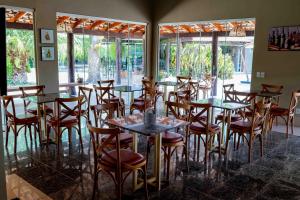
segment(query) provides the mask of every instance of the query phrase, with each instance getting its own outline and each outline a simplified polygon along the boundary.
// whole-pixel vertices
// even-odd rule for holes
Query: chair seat
[[[167,131],[162,134],[162,144],[164,147],[164,144],[168,144],[182,142],[183,140],[183,136],[180,134],[173,132],[171,132]],[[155,138],[155,136],[151,136],[150,139],[151,144],[154,144]]]
[[[124,146],[129,146],[127,145],[133,142],[133,138],[132,134],[125,132],[119,134],[119,138],[121,146],[126,145]],[[111,142],[109,143],[112,145],[114,145],[116,142],[116,138],[113,138]],[[105,141],[107,138],[108,137],[103,137],[102,140],[102,142],[106,142]]]
[[[231,118],[231,122],[235,122],[241,120],[242,119],[240,115],[232,115]],[[223,113],[222,113],[218,115],[217,115],[216,119],[219,121],[222,121],[223,119]],[[227,121],[227,118],[224,120]]]
[[[251,128],[251,122],[249,121],[239,120],[241,121],[234,122],[230,124],[230,128],[232,129],[239,130],[250,130]]]
[[[38,111],[37,108],[29,108],[31,109],[27,109],[27,112],[34,115],[38,115]],[[52,114],[53,113],[53,109],[47,106],[45,106],[46,114]]]
[[[120,149],[120,157],[121,161],[122,171],[124,171],[131,170],[126,166],[135,166],[143,164],[146,161],[143,155],[136,153],[131,150],[125,149]],[[104,156],[99,161],[102,166],[103,166],[107,169],[113,171],[115,171],[117,167],[117,150],[113,150],[108,152],[108,156],[107,154],[102,155]]]
[[[194,122],[192,123],[191,123],[190,127],[189,127],[191,131],[199,132],[204,133],[205,133],[206,129],[205,127],[198,122]],[[218,125],[214,124],[209,124],[210,128],[210,131],[215,132],[217,132],[221,130],[221,129]]]
[[[16,123],[18,125],[22,124],[20,125],[29,124],[38,123],[38,117],[35,115],[28,113],[23,113],[21,114],[17,114],[16,117],[15,121],[11,119],[10,118],[10,122]]]
[[[274,107],[270,109],[270,112],[272,116],[284,116],[289,114],[289,109],[286,108]]]
[[[66,127],[71,126],[78,123],[79,121],[76,116],[70,116],[66,118],[61,121],[59,121],[57,117],[53,117],[47,122],[52,126]],[[61,124],[58,124],[59,123]]]

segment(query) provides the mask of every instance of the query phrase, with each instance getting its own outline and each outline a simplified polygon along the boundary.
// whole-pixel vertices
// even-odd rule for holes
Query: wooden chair
[[[191,81],[191,77],[189,76],[176,76],[177,82],[177,91],[184,90],[190,89],[189,88],[189,82]]]
[[[45,87],[44,85],[39,85],[37,86],[27,86],[19,87],[22,93],[22,96],[24,104],[25,112],[27,112],[34,115],[38,115],[38,109],[36,108],[36,104],[33,108],[32,106],[32,102],[25,98],[28,97],[33,96],[37,96],[44,95],[44,91]],[[45,106],[45,110],[42,111],[47,113],[46,114],[46,115],[51,116],[53,113],[53,109],[47,106]]]
[[[190,79],[189,83],[190,97],[192,100],[198,100],[199,96],[199,82],[197,81],[191,81]]]
[[[156,91],[154,87],[149,87],[147,86],[142,88],[142,95],[139,97],[134,99],[133,103],[130,106],[130,114],[132,114],[134,110],[139,110],[137,111],[143,112],[148,108],[152,106],[154,106],[155,101],[156,97]]]
[[[99,104],[91,107],[92,110],[94,114],[94,118],[95,126],[103,128],[105,126],[106,126],[105,122],[107,119],[111,119],[115,117],[119,117],[119,112],[118,103],[112,102],[113,103],[103,104]],[[119,136],[120,140],[121,147],[124,148],[129,148],[133,142],[133,139],[132,134],[131,134],[127,132],[121,132]],[[110,145],[111,147],[115,147],[115,142],[114,139]],[[103,143],[106,138],[105,137],[101,139],[103,140]]]
[[[155,93],[154,96],[154,108],[156,111],[156,106],[158,98],[161,97],[163,102],[164,102],[164,92],[163,92],[159,90],[159,86],[158,83],[153,81],[154,80],[147,77],[143,77],[142,84],[143,88],[148,88],[151,89],[152,87]],[[143,91],[142,89],[142,94],[140,99],[142,100],[143,96],[144,89]]]
[[[286,125],[286,136],[288,139],[289,128],[289,124],[291,127],[291,131],[293,135],[294,129],[294,121],[296,108],[300,99],[300,90],[292,93],[291,99],[290,101],[289,108],[276,107],[272,107],[270,111],[270,116],[271,120],[270,125],[272,129],[273,122],[276,117],[279,117],[283,119]]]
[[[142,171],[144,175],[143,178],[144,182],[145,194],[145,199],[148,199],[147,178],[146,171],[147,173],[147,164],[146,160],[142,154],[136,153],[131,150],[127,149],[121,149],[120,138],[120,130],[117,128],[100,128],[94,127],[88,122],[87,126],[91,136],[94,152],[94,178],[93,197],[94,200],[98,184],[98,174],[102,171],[108,173],[115,183],[117,199],[121,199],[124,182],[131,172],[138,170]],[[113,142],[114,139],[115,144],[115,148],[111,151],[109,144]],[[107,139],[103,143],[100,138],[105,135]]]
[[[255,93],[242,92],[230,90],[228,91],[224,91],[224,101],[230,102],[234,102],[244,104],[249,104],[251,105],[247,107],[242,110],[245,115],[245,117],[252,117],[253,113],[253,109],[255,104],[257,94]],[[231,122],[235,122],[240,120],[244,117],[240,115],[240,110],[237,111],[231,115]],[[216,124],[222,122],[224,117],[223,116],[223,112],[216,116],[215,121]],[[224,120],[227,121],[227,119]]]
[[[168,97],[168,101],[171,102],[183,103],[187,103],[191,101],[191,90],[187,89],[188,90],[174,91],[170,91]]]
[[[199,87],[200,91],[201,89],[203,93],[203,98],[208,98],[208,91],[211,90],[214,85],[214,83],[216,79],[216,77],[214,76],[209,75],[211,74],[206,74],[204,77],[204,79],[200,80]]]
[[[119,104],[119,108],[122,115],[125,115],[125,103],[124,99],[121,98],[116,96],[114,93],[114,87],[111,86],[111,82],[110,84],[106,86],[102,86],[102,85],[98,87],[94,85],[94,89],[96,94],[96,100],[97,104],[104,104],[108,103],[115,102]],[[104,82],[103,80],[102,82]]]
[[[81,132],[81,108],[84,96],[78,96],[80,97],[64,98],[57,98],[55,101],[57,109],[57,113],[47,121],[47,123],[48,129],[53,128],[56,134],[57,152],[58,154],[60,151],[60,143],[62,135],[65,130],[68,130],[69,138],[69,143],[71,143],[71,140],[72,128],[76,129],[79,136],[79,137],[81,148],[83,148]],[[49,137],[50,131],[47,131],[47,141],[49,141]]]
[[[78,95],[81,96],[83,96],[83,99],[81,109],[81,116],[85,117],[88,120],[90,120],[90,113],[91,101],[91,97],[93,90],[94,89],[86,87],[80,86],[79,87],[79,91]]]
[[[26,136],[26,131],[28,127],[30,134],[30,139],[32,142],[31,128],[33,125],[34,129],[34,135],[36,139],[36,134],[38,131],[38,135],[40,143],[41,143],[40,130],[39,120],[37,116],[38,115],[34,115],[27,112],[23,113],[16,112],[15,104],[14,101],[14,97],[10,96],[2,96],[2,99],[5,113],[6,123],[6,149],[8,145],[8,141],[9,131],[12,130],[14,134],[14,152],[16,155],[17,149],[17,137],[22,129],[24,128],[25,130],[25,134]]]
[[[211,145],[211,144],[214,140],[216,134],[218,138],[219,152],[219,156],[221,156],[221,128],[217,125],[209,123],[209,118],[210,114],[211,104],[209,104],[191,103],[190,113],[190,117],[189,118],[191,123],[189,127],[188,136],[189,138],[192,134],[193,135],[195,136],[194,141],[194,158],[195,160],[195,155],[197,155],[197,161],[199,161],[200,143],[200,139],[203,142],[205,150],[204,158],[204,162],[206,163],[208,159],[208,153],[210,149]]]
[[[261,92],[276,93],[282,93],[282,91],[284,87],[281,85],[277,85],[265,84],[261,84]],[[278,106],[279,104],[280,96],[276,96],[278,97],[275,97],[270,100],[272,104],[271,107]]]
[[[187,142],[187,138],[186,129],[184,129],[185,136],[177,132],[180,130],[170,131],[169,131],[162,133],[162,149],[164,153],[164,160],[167,164],[167,181],[169,181],[170,173],[170,163],[172,156],[176,151],[178,147],[184,147],[183,151],[185,155],[186,163],[187,167],[188,165],[188,155]],[[167,117],[171,114],[174,118],[186,121],[189,121],[189,114],[190,108],[188,104],[184,104],[180,103],[166,101],[167,109],[166,115]],[[150,138],[150,143],[148,146],[148,152],[150,152],[150,148],[154,143],[155,138],[154,136]]]
[[[263,134],[265,130],[265,124],[271,105],[271,103],[263,103],[262,101],[257,103],[256,102],[253,114],[251,118],[244,118],[244,119],[230,124],[230,128],[231,132],[229,136],[227,137],[226,142],[226,148],[225,152],[227,152],[228,146],[229,141],[232,135],[238,134],[239,138],[238,140],[237,149],[239,148],[240,138],[241,137],[245,139],[247,143],[249,149],[248,154],[248,162],[252,161],[251,160],[251,156],[253,144],[256,138],[258,137],[260,142],[260,148],[261,154],[259,155],[263,156]],[[234,141],[235,143],[235,138]]]

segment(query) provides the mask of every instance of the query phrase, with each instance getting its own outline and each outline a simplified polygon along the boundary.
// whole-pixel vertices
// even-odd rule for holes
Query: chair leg
[[[149,198],[148,193],[147,178],[147,165],[144,165],[143,167],[144,181],[144,185],[145,195],[145,199],[148,200]]]
[[[14,136],[14,154],[16,154],[17,150],[17,132],[15,129],[14,133],[15,131]]]
[[[294,118],[291,118],[291,133],[294,134]]]
[[[199,162],[200,158],[200,140],[201,138],[200,137],[202,136],[198,135],[197,148],[197,162]]]
[[[248,157],[248,161],[250,164],[251,160],[252,155],[251,157],[252,153],[252,138],[250,135],[248,146],[249,146]]]
[[[166,149],[167,153],[167,156],[166,154],[167,160],[167,180],[169,183],[170,169],[171,155],[171,147],[167,147],[167,151]]]
[[[94,177],[93,192],[92,199],[94,200],[95,199],[96,189],[97,191],[98,180],[98,176],[97,167],[95,167]]]
[[[28,125],[29,132],[30,138],[31,144],[32,142],[32,134],[31,125]],[[26,126],[25,127],[26,129]]]
[[[218,137],[219,153],[219,159],[221,159],[221,138],[222,140],[221,136],[221,132],[219,132]],[[227,153],[226,151],[225,154]]]
[[[8,140],[10,128],[11,127],[7,125],[6,128],[6,149],[8,146]]]
[[[287,117],[286,126],[286,138],[288,138],[289,124],[289,119]]]
[[[260,133],[259,137],[260,145],[260,155],[262,158],[263,154],[263,137]]]

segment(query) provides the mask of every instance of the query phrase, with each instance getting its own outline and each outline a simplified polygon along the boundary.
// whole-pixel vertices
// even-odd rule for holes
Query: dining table
[[[74,95],[67,93],[44,93],[46,94],[36,95],[31,95],[24,97],[25,101],[29,101],[34,103],[37,104],[38,117],[40,125],[43,124],[41,127],[41,133],[42,141],[41,145],[52,144],[56,144],[55,140],[50,139],[50,141],[47,141],[47,116],[45,111],[46,109],[47,104],[52,104],[53,112],[54,116],[57,112],[57,107],[55,103],[56,99],[59,98],[67,98],[74,97]]]
[[[154,186],[159,190],[161,189],[161,159],[162,153],[161,155],[162,147],[162,133],[169,130],[174,129],[181,127],[187,126],[188,122],[181,120],[169,117],[156,117],[156,123],[151,125],[150,127],[144,123],[144,114],[138,113],[139,114],[126,115],[128,116],[118,118],[110,119],[106,121],[107,124],[113,126],[121,128],[119,129],[128,130],[133,136],[133,151],[137,152],[138,139],[138,135],[146,136],[147,138],[154,137],[155,139],[154,145],[155,145],[153,176],[149,177],[147,183]],[[133,183],[132,181],[134,191],[142,187],[143,185],[143,180],[138,180],[136,171],[133,174]]]
[[[222,146],[217,148],[221,148],[221,153],[225,155],[227,154],[228,145],[230,138],[230,134],[231,114],[234,112],[238,110],[247,108],[247,107],[251,106],[251,104],[247,104],[230,101],[213,97],[211,98],[191,101],[194,103],[207,104],[207,103],[211,104],[212,109],[211,116],[209,116],[211,124],[212,122],[213,124],[214,114],[214,109],[217,108],[223,110],[222,129],[222,138],[221,142]],[[225,135],[225,140],[224,138]],[[224,145],[225,142],[225,147]]]

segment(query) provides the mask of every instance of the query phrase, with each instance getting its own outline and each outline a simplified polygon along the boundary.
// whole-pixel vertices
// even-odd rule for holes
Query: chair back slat
[[[263,131],[265,123],[271,107],[271,103],[269,102],[260,101],[256,103],[255,106],[252,118],[252,126],[251,124],[252,129],[251,133],[262,131]]]
[[[84,96],[80,96],[79,97],[65,98],[57,98],[55,101],[57,105],[57,111],[56,115],[58,124],[65,119],[71,116],[75,116],[78,119],[80,119],[81,115],[81,108]]]
[[[78,95],[81,96],[83,96],[82,107],[82,108],[86,109],[87,120],[88,118],[89,120],[90,113],[91,97],[93,89],[91,88],[80,86],[79,87],[79,91]]]
[[[210,109],[212,105],[209,103],[191,103],[190,106],[191,106],[190,109],[189,115],[190,114],[189,120],[192,124],[193,123],[197,122],[198,123],[205,128],[207,134],[211,128],[210,125],[209,121]]]
[[[23,101],[25,110],[26,111],[31,103],[32,102],[25,98],[26,97],[33,96],[37,96],[45,94],[44,93],[45,85],[38,85],[36,86],[23,86],[18,88],[21,90],[22,94]]]
[[[0,98],[2,98],[4,110],[6,119],[10,118],[14,120],[16,119],[16,111],[15,107],[14,98],[13,96],[3,96]]]
[[[108,86],[95,86],[94,84],[94,89],[96,94],[96,98],[97,104],[100,104],[109,103],[111,100],[112,99],[116,97],[114,94],[114,87]]]
[[[166,101],[165,104],[166,102],[167,109],[166,116],[170,116],[168,115],[171,114],[177,119],[188,121],[189,119],[189,114],[190,108],[189,104],[181,103]]]

